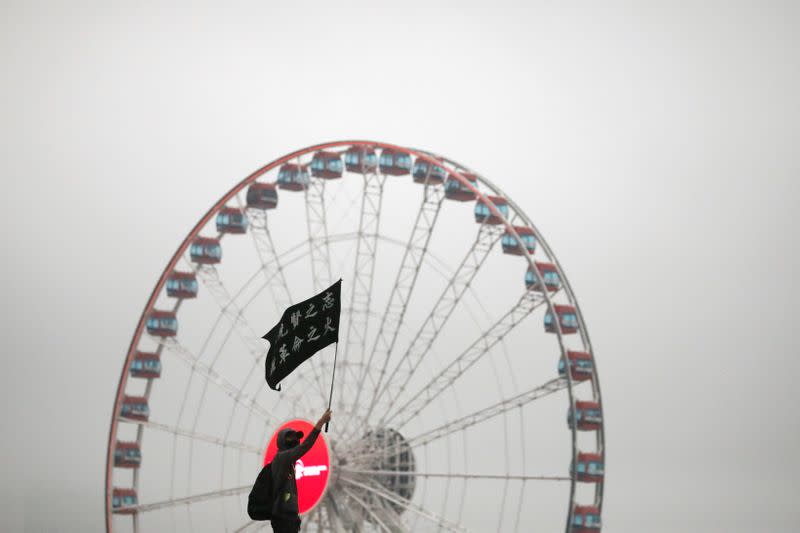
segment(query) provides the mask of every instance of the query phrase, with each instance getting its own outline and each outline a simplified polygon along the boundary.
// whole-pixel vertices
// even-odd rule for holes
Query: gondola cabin
[[[138,352],[137,350],[131,363],[130,370],[131,376],[136,378],[155,379],[160,378],[162,368],[159,353]]]
[[[577,315],[574,307],[567,305],[554,304],[556,313],[559,317],[560,328],[563,334],[570,334],[575,333],[578,329],[578,324]],[[556,325],[554,322],[552,313],[549,311],[545,314],[544,321],[545,331],[552,333],[556,333]]]
[[[112,511],[117,514],[132,514],[136,512],[135,509],[129,509],[139,504],[136,491],[133,489],[122,489],[114,488],[112,492]]]
[[[501,240],[503,253],[515,255],[524,255],[523,248],[530,254],[535,253],[536,241],[534,233],[531,228],[523,226],[514,226],[513,228],[522,242],[522,244],[517,240],[509,230],[506,230]]]
[[[577,429],[583,431],[595,431],[601,428],[602,424],[602,411],[599,403],[592,401],[575,401],[575,416],[573,416],[572,408],[569,409],[567,418],[568,426],[571,429],[577,419]]]
[[[135,442],[123,442],[117,441],[114,451],[114,466],[121,468],[138,468],[141,464],[141,453],[140,446]]]
[[[445,196],[447,199],[464,202],[467,201],[471,201],[475,199],[475,193],[451,174],[445,182]],[[474,188],[477,188],[477,177],[473,174],[465,172],[459,172]]]
[[[246,204],[248,208],[266,210],[276,208],[278,204],[278,198],[276,185],[272,183],[256,183],[251,184],[248,188],[246,198]]]
[[[484,223],[495,225],[503,223],[503,220],[493,212],[487,204],[482,200],[478,200],[475,206],[474,213],[476,222],[481,223],[486,222]],[[509,213],[508,201],[503,198],[495,196],[487,196],[486,198],[491,202],[504,218],[508,219]]]
[[[561,286],[561,282],[555,265],[549,263],[537,262],[535,264],[544,279],[544,285],[549,292],[557,291]],[[536,290],[541,292],[541,285],[537,281],[536,272],[529,266],[526,272],[525,278],[526,288],[529,290]]]
[[[197,237],[190,247],[190,257],[193,262],[201,264],[215,264],[221,261],[222,250],[219,240],[214,238]]]
[[[174,312],[168,311],[163,311],[153,310],[148,316],[146,323],[147,332],[151,335],[163,337],[171,337],[176,335],[178,325],[176,315]]]
[[[366,173],[375,171],[378,165],[378,160],[374,149],[363,146],[352,146],[345,152],[344,157],[345,167],[348,172]]]
[[[148,421],[150,411],[147,398],[143,397],[128,396],[124,396],[122,405],[120,411],[120,416],[130,419],[137,420]]]
[[[216,228],[219,233],[240,234],[246,233],[248,225],[248,219],[240,208],[224,207],[218,213],[216,217]]]
[[[299,191],[304,190],[310,185],[310,176],[306,165],[288,163],[281,166],[278,173],[277,184],[278,188],[293,191]]]
[[[442,184],[447,176],[447,173],[443,167],[436,164],[432,164],[428,161],[422,158],[417,158],[414,164],[412,172],[412,176],[415,183]]]
[[[576,505],[573,510],[573,514],[571,528],[571,533],[598,533],[601,529],[600,511],[598,507],[594,506],[580,506]]]
[[[334,152],[319,151],[314,154],[310,165],[312,176],[324,179],[332,179],[341,178],[343,173],[343,166],[341,158],[339,154]]]
[[[591,379],[593,374],[593,358],[588,352],[567,351],[567,356],[569,363],[572,381],[581,382]],[[565,377],[566,373],[565,364],[563,358],[559,360],[558,369],[559,376]]]
[[[412,165],[411,156],[407,153],[387,148],[382,151],[379,160],[380,171],[384,174],[396,176],[405,175],[410,173]]]
[[[195,298],[198,293],[198,284],[195,273],[191,272],[185,272],[173,271],[167,279],[166,286],[167,296],[172,298],[187,299]]]
[[[600,454],[579,452],[577,456],[577,481],[594,483],[603,481],[604,471],[602,456]]]

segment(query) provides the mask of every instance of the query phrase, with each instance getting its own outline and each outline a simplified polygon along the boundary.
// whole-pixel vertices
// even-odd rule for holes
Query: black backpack
[[[271,467],[271,462],[263,467],[257,478],[249,495],[247,509],[249,517],[253,520],[259,521],[270,520],[273,505],[275,501],[275,497],[273,487],[273,481]]]

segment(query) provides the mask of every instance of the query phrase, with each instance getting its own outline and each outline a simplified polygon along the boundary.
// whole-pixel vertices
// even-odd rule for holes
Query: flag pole
[[[332,402],[332,397],[334,388],[334,384],[336,364],[336,360],[338,353],[338,340],[335,344],[335,353],[334,357],[332,377],[331,384],[329,399],[328,407],[326,408],[330,409]],[[328,430],[329,421],[325,425],[325,431],[327,434]]]

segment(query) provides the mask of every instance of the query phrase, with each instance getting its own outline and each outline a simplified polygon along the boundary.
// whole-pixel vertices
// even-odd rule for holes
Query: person
[[[300,530],[301,520],[299,516],[297,488],[295,476],[295,462],[312,448],[322,428],[331,418],[331,412],[329,408],[317,422],[314,428],[302,442],[303,433],[290,428],[285,428],[278,433],[277,440],[278,450],[271,463],[272,476],[275,499],[271,514],[271,522],[274,533],[296,533]]]

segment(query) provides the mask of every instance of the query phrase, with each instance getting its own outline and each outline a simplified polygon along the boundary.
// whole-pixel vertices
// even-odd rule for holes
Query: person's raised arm
[[[314,428],[304,440],[302,443],[288,451],[292,460],[297,460],[310,450],[314,444],[322,428],[331,418],[331,412],[329,408],[317,422]]]

